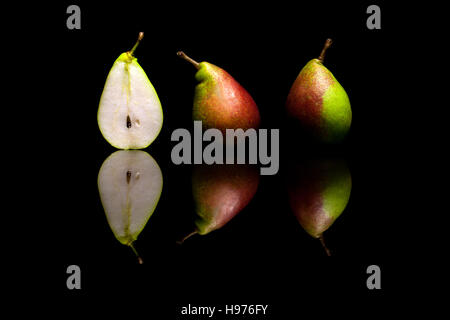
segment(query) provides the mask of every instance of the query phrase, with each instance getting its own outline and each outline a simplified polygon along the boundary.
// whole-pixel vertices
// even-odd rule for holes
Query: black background
[[[382,11],[382,30],[366,29],[366,9],[372,2],[353,4],[313,3],[247,3],[236,1],[213,3],[190,2],[162,4],[133,2],[95,5],[81,0],[81,30],[66,29],[66,6],[76,3],[63,3],[47,8],[45,29],[35,28],[27,32],[37,52],[36,59],[53,62],[39,64],[40,73],[46,75],[43,85],[52,87],[52,98],[45,105],[46,112],[39,132],[48,137],[49,145],[29,146],[34,161],[40,165],[39,177],[48,187],[34,190],[38,207],[45,211],[44,226],[38,230],[45,241],[36,242],[37,250],[25,249],[29,253],[49,253],[42,263],[49,273],[45,278],[46,291],[69,302],[73,299],[95,300],[108,295],[128,300],[144,297],[148,312],[164,312],[167,318],[175,318],[183,305],[270,304],[270,317],[301,315],[304,308],[312,301],[355,301],[376,305],[395,296],[401,280],[399,271],[405,267],[403,258],[405,242],[399,226],[404,218],[402,204],[404,178],[400,172],[404,132],[396,124],[405,106],[397,103],[398,79],[392,75],[392,55],[400,32],[397,19],[398,10],[378,1]],[[175,242],[192,228],[194,216],[191,192],[191,165],[176,166],[171,162],[170,153],[173,145],[169,137],[175,128],[192,128],[191,117],[195,69],[175,55],[181,49],[197,61],[208,61],[225,69],[247,89],[259,106],[263,128],[281,128],[280,172],[274,176],[262,176],[257,192],[251,203],[226,226],[208,235],[193,237],[180,246]],[[156,141],[145,150],[159,163],[164,177],[163,192],[156,210],[136,242],[136,247],[146,262],[139,266],[132,251],[118,242],[108,226],[97,189],[97,174],[103,161],[116,150],[105,141],[98,129],[96,114],[100,97],[109,70],[119,54],[132,48],[140,30],[146,34],[135,54],[156,90],[163,106],[164,126]],[[290,88],[301,68],[311,59],[318,56],[327,37],[335,41],[327,53],[325,63],[348,93],[352,105],[353,119],[351,131],[345,143],[335,148],[310,148],[290,134],[284,123],[284,104]],[[344,157],[351,171],[353,186],[350,200],[344,212],[324,236],[334,256],[326,257],[320,243],[304,232],[290,210],[284,183],[288,163],[299,157],[309,157],[316,152]],[[82,272],[82,290],[66,289],[66,267],[72,264],[80,265]],[[368,290],[366,268],[372,264],[380,265],[382,272],[382,290]],[[52,201],[45,201],[41,195],[51,196]]]

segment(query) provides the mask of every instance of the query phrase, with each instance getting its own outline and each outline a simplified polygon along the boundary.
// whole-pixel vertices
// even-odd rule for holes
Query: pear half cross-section
[[[131,52],[126,52],[121,54],[115,62],[108,75],[100,101],[98,112],[98,124],[101,132],[105,139],[113,146],[120,149],[142,149],[148,147],[157,137],[162,127],[163,119],[163,114],[161,104],[156,92],[148,77]]]

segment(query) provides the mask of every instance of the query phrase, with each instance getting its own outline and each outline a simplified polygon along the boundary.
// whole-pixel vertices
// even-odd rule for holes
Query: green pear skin
[[[343,159],[321,158],[298,163],[290,168],[289,173],[289,186],[288,190],[290,206],[298,221],[304,230],[310,235],[315,238],[320,238],[325,231],[328,230],[345,209],[349,201],[352,185],[351,175],[348,167]]]
[[[204,129],[215,128],[221,130],[224,134],[226,129],[236,129],[241,128],[244,130],[251,128],[258,128],[260,124],[260,115],[259,110],[255,102],[249,93],[227,72],[221,68],[213,64],[206,62],[199,63],[188,57],[185,53],[180,51],[177,55],[193,64],[198,71],[195,76],[196,80],[199,82],[195,89],[193,108],[193,120],[202,121]]]
[[[290,90],[286,103],[287,112],[289,116],[297,120],[304,130],[320,142],[327,143],[338,143],[343,141],[349,131],[352,120],[352,112],[350,102],[347,93],[333,75],[323,64],[325,52],[331,44],[331,40],[328,39],[319,58],[310,60],[303,68],[300,72]]]

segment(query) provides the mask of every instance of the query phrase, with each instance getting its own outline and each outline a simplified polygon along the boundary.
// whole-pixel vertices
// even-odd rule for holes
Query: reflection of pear
[[[196,230],[193,234],[197,233],[203,235],[222,227],[247,206],[255,194],[259,183],[259,173],[257,168],[252,166],[235,164],[237,165],[209,165],[195,166],[192,179],[193,196],[197,218],[195,222],[196,226]]]
[[[98,177],[98,185],[101,201],[105,211],[108,222],[115,236],[122,244],[130,246],[137,255],[137,253],[133,246],[133,243],[144,227],[157,206],[162,190],[163,180],[162,173],[156,161],[146,152],[137,150],[129,151],[120,150],[115,152],[105,160],[100,169]],[[138,256],[140,264],[143,260]]]
[[[320,239],[324,247],[328,254],[330,254],[324,243],[322,235],[334,222],[341,214],[344,210],[349,200],[350,196],[352,182],[350,172],[344,160],[337,159],[316,159],[318,160],[299,163],[290,170],[289,177],[289,198],[291,207],[297,219],[305,231],[313,237]]]

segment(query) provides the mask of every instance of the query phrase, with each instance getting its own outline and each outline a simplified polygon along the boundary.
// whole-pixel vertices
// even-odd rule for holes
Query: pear
[[[157,137],[162,127],[163,119],[162,107],[157,94],[146,74],[137,61],[133,54],[143,37],[142,31],[135,45],[130,51],[122,53],[114,63],[108,75],[101,97],[98,112],[98,124],[101,132],[105,139],[113,146],[119,149],[140,149],[148,147]]]
[[[143,262],[134,247],[133,243],[144,228],[147,222],[153,213],[157,205],[162,192],[163,178],[160,168],[155,160],[146,152],[139,150],[119,150],[108,157],[101,166],[98,176],[98,187],[102,204],[110,227],[118,241],[123,244],[131,247],[137,256],[140,263]]]
[[[259,172],[257,167],[249,165],[242,165],[238,164],[230,165],[216,165],[201,165],[194,168],[192,179],[192,188],[196,217],[195,223],[196,227],[194,232],[185,237],[181,242],[195,234],[205,235],[224,226],[248,205],[255,194],[257,190],[259,182]]]
[[[303,130],[315,138],[320,142],[329,143],[337,143],[342,141],[345,137],[350,129],[352,117],[352,113],[349,99],[346,92],[333,75],[323,64],[325,53],[328,48],[332,43],[331,39],[327,39],[325,45],[319,58],[310,60],[303,68],[300,72],[291,88],[287,99],[286,106],[288,115],[297,120],[300,124]]]
[[[351,174],[344,160],[342,159],[320,158],[318,159],[300,162],[290,168],[288,173],[289,177],[288,191],[290,206],[298,221],[304,230],[311,236],[320,240],[327,254],[330,255],[330,252],[326,246],[323,237],[323,233],[328,230],[345,209],[349,200],[352,186]]]
[[[225,129],[236,129],[241,128],[245,130],[249,128],[258,128],[260,123],[260,116],[258,108],[255,102],[248,92],[228,73],[224,70],[217,66],[207,62],[197,62],[189,57],[184,52],[180,51],[176,54],[182,58],[193,64],[197,70],[195,77],[199,83],[196,87],[195,91],[193,107],[193,120],[202,121],[203,129],[216,128],[225,133]]]

